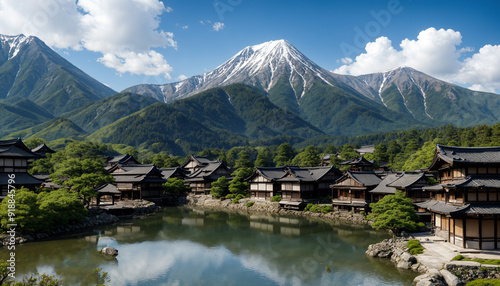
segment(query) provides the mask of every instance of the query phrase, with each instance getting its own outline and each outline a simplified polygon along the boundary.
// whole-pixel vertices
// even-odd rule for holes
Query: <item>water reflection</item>
[[[72,285],[89,284],[92,278],[92,269],[100,267],[109,273],[113,285],[322,285],[342,284],[349,285],[410,285],[415,274],[409,272],[399,273],[393,266],[369,259],[364,255],[367,245],[385,238],[386,234],[364,226],[355,226],[338,223],[327,223],[294,217],[282,217],[271,215],[241,215],[184,208],[169,208],[160,213],[147,218],[100,229],[86,235],[65,238],[60,240],[34,243],[19,246],[16,253],[19,260],[17,273],[44,272],[64,278],[65,282]],[[119,256],[110,259],[97,252],[106,245],[119,249]],[[2,250],[0,254],[6,258],[9,252]],[[327,265],[331,266],[332,272],[324,271]]]

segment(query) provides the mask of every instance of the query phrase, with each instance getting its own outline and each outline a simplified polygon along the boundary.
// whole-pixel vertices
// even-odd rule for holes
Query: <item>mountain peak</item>
[[[280,47],[293,47],[289,42],[283,39],[279,39],[281,40],[276,40],[265,42],[260,44],[247,47],[255,51],[264,50],[268,50]]]

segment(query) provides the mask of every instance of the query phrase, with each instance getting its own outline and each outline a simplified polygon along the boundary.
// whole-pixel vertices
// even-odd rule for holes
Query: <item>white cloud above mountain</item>
[[[159,29],[159,15],[174,11],[158,0],[108,0],[104,1],[92,0],[57,0],[49,1],[27,0],[20,1],[0,0],[0,25],[2,33],[14,35],[21,34],[37,36],[49,45],[56,48],[80,50],[84,49],[102,54],[98,61],[120,73],[126,73],[150,75],[164,74],[168,78],[172,68],[161,54],[157,53],[153,48],[178,47],[172,33]]]
[[[500,46],[485,45],[476,53],[469,57],[465,57],[465,53],[473,51],[470,47],[461,48],[462,36],[460,32],[450,29],[446,30],[442,29],[429,28],[420,32],[416,40],[404,39],[400,44],[398,49],[394,48],[391,40],[386,37],[379,37],[373,42],[366,43],[365,52],[359,55],[355,59],[344,58],[339,61],[345,64],[333,71],[336,73],[358,75],[386,71],[402,66],[409,66],[440,79],[468,86],[470,89],[483,91],[496,92],[500,91],[500,65],[494,64],[500,62]]]

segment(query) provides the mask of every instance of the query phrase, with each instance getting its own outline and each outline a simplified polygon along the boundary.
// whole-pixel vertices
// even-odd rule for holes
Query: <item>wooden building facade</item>
[[[21,139],[17,138],[18,139],[6,140],[0,140],[0,200],[6,197],[9,189],[9,185],[12,185],[17,188],[25,187],[33,191],[42,184],[42,181],[34,177],[28,173],[29,161],[33,160],[39,157],[38,155],[32,152],[29,148],[25,146]],[[13,184],[9,184],[9,179],[12,179]]]
[[[429,210],[432,214],[432,222],[436,235],[445,238],[451,243],[465,248],[480,249],[500,249],[500,147],[480,147],[472,148],[437,145],[435,156],[429,170],[437,172],[440,184],[423,188],[430,193],[431,200],[416,204],[420,207]]]
[[[344,175],[337,180],[336,183],[330,186],[332,193],[332,203],[334,210],[346,210],[356,212],[362,211],[367,212],[371,201],[370,191],[380,184],[382,179],[373,172],[355,172],[347,171]]]
[[[162,184],[166,182],[160,170],[153,165],[141,164],[136,164],[126,165],[116,164],[108,170],[115,180],[117,189],[121,192],[121,200],[127,200],[144,199],[156,201],[161,199],[163,192]]]
[[[231,177],[232,171],[225,163],[218,161],[209,162],[211,163],[196,166],[196,167],[189,166],[188,170],[194,170],[194,173],[186,175],[185,182],[189,185],[191,194],[203,194],[207,195],[210,194],[211,188],[211,184],[216,181],[221,177],[227,177],[228,181],[232,179]]]
[[[280,204],[289,208],[300,208],[306,201],[330,195],[329,185],[341,176],[341,172],[333,166],[321,167],[308,167],[283,166],[274,168],[257,167],[255,171],[250,177],[246,179],[250,185],[250,197],[256,199],[270,200],[274,196],[278,195],[282,197]]]

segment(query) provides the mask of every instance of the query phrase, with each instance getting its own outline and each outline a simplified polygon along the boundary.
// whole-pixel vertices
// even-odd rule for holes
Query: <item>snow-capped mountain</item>
[[[57,115],[74,109],[98,100],[116,92],[86,74],[63,58],[39,39],[33,36],[27,37],[23,35],[12,36],[0,35],[0,99],[15,100],[19,98],[27,99],[35,103]]]
[[[22,47],[30,44],[33,39],[23,35],[11,36],[4,35],[0,35],[0,47],[2,47],[0,54],[0,61],[9,60],[17,56]]]
[[[389,71],[357,76],[355,84],[350,84],[358,92],[381,103],[387,108],[394,111],[408,114],[419,121],[437,124],[443,123],[459,125],[467,125],[471,122],[477,122],[496,121],[499,115],[497,111],[492,109],[492,105],[497,106],[500,98],[498,95],[474,91],[437,79],[410,67],[400,67]]]
[[[381,129],[388,130],[402,129],[406,125],[435,125],[452,124],[460,126],[497,123],[500,118],[500,95],[474,91],[439,80],[409,67],[401,67],[385,72],[356,76],[335,74],[318,66],[285,40],[277,40],[245,48],[223,64],[212,71],[175,83],[160,85],[140,85],[129,88],[127,91],[151,96],[163,102],[169,102],[190,96],[210,88],[225,86],[235,83],[243,83],[260,88],[267,92],[270,100],[280,107],[301,115],[306,120],[329,134],[357,134],[373,132]],[[358,125],[367,129],[360,131]]]
[[[247,47],[215,69],[202,75],[192,77],[180,82],[162,85],[140,85],[129,88],[126,91],[149,95],[167,103],[180,98],[186,97],[207,89],[237,83],[243,83],[259,87],[267,91],[271,90],[283,77],[290,85],[294,91],[296,98],[300,98],[316,78],[327,84],[333,86],[339,84],[328,71],[320,67],[306,57],[286,40],[276,40],[257,45]]]

